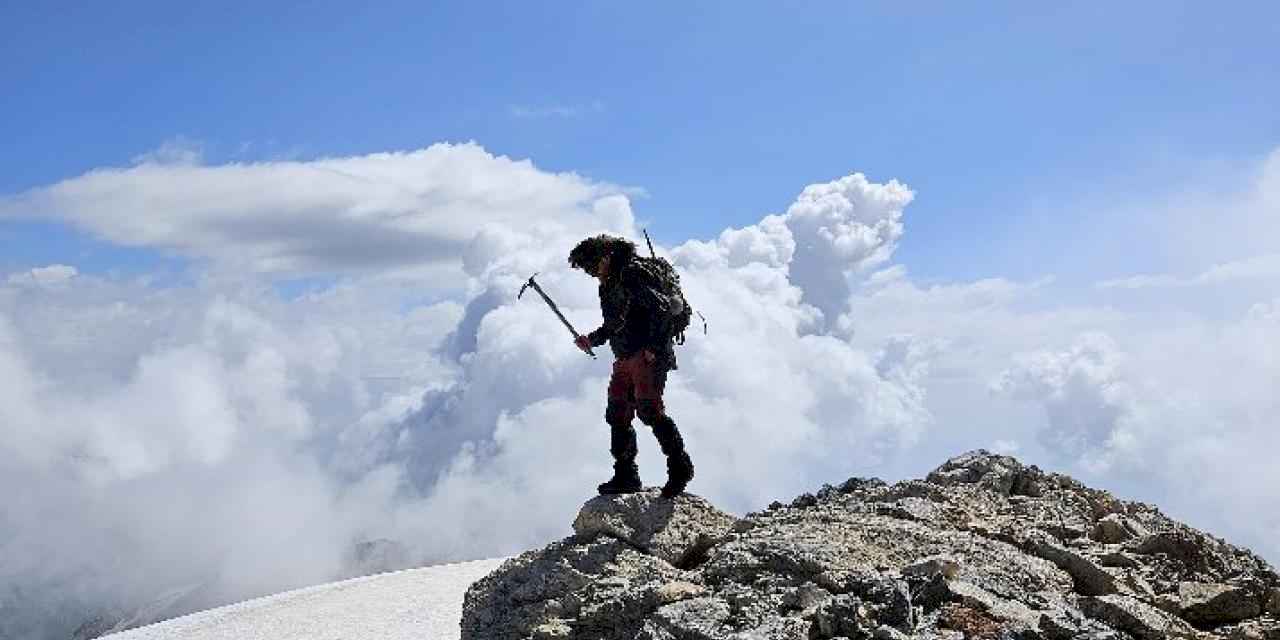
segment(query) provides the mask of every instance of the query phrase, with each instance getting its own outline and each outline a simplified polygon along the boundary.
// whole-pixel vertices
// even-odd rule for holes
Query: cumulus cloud
[[[1280,377],[1280,358],[1266,346],[1280,341],[1280,325],[1270,313],[1272,304],[1261,303],[1242,316],[1220,324],[1187,317],[1166,319],[1164,325],[1131,327],[1111,322],[1108,335],[1082,334],[1068,347],[1015,356],[1015,364],[993,381],[993,389],[1034,404],[1043,412],[1037,434],[1048,459],[1108,483],[1113,490],[1141,495],[1177,516],[1251,547],[1271,559],[1280,555],[1274,536],[1280,518],[1256,515],[1280,513],[1280,497],[1272,489],[1280,479],[1268,457],[1280,442],[1273,425],[1280,403],[1274,396],[1274,381]]]
[[[1102,334],[1083,335],[1070,349],[1060,352],[1039,352],[1017,358],[1017,365],[1003,372],[993,384],[993,390],[1042,403],[1049,419],[1040,434],[1046,448],[1067,456],[1092,461],[1112,447],[1124,436],[1124,427],[1132,409],[1131,394],[1119,372],[1122,357],[1112,339]]]
[[[201,285],[195,288],[154,289],[141,284],[80,276],[60,288],[0,285],[0,378],[5,388],[0,416],[7,433],[0,441],[0,481],[28,488],[0,509],[0,597],[44,597],[43,604],[65,599],[65,610],[31,609],[48,624],[75,624],[95,610],[89,605],[136,604],[172,587],[204,583],[206,605],[334,578],[352,544],[377,529],[393,498],[374,459],[351,462],[365,453],[360,440],[346,437],[361,426],[400,421],[408,410],[403,400],[447,379],[453,366],[434,353],[461,313],[456,303],[446,302],[400,310],[403,292],[380,305],[376,284],[285,303],[268,290]],[[394,385],[364,380],[364,373],[391,371],[403,377]],[[42,637],[34,628],[3,627],[15,637]],[[5,621],[7,625],[23,625],[23,615]]]
[[[147,284],[78,276],[60,290],[23,286],[18,276],[0,291],[12,337],[1,359],[11,379],[3,405],[17,428],[3,463],[10,478],[59,475],[58,487],[7,517],[19,527],[8,549],[54,559],[71,538],[42,539],[39,505],[61,505],[69,531],[115,531],[91,552],[71,555],[54,570],[32,565],[3,578],[57,584],[77,567],[103,577],[112,573],[101,557],[139,556],[124,581],[137,593],[195,579],[215,579],[220,593],[241,596],[325,578],[354,539],[377,536],[406,540],[422,557],[443,560],[511,552],[562,534],[583,493],[606,476],[610,462],[603,416],[608,363],[585,358],[541,301],[514,297],[531,272],[584,331],[600,323],[594,280],[568,268],[564,257],[581,236],[601,230],[636,236],[626,196],[559,176],[540,175],[513,181],[580,187],[551,216],[512,220],[497,196],[447,232],[459,239],[451,250],[466,284],[447,288],[421,282],[447,300],[403,309],[405,283],[369,275],[287,302],[251,279],[238,281],[220,270],[195,288],[156,288]],[[881,188],[857,177],[806,191],[792,213],[669,249],[660,247],[685,274],[689,296],[715,329],[690,340],[670,384],[670,404],[699,466],[699,492],[741,511],[845,472],[850,464],[875,465],[916,442],[930,422],[922,388],[932,350],[900,336],[869,352],[817,331],[821,316],[791,275],[797,251],[790,221],[822,242],[829,266],[810,261],[811,268],[835,273],[878,262],[874,238],[857,247],[857,219],[884,217],[862,201]],[[241,214],[188,205],[174,225],[139,233],[157,245],[201,244],[177,240]],[[166,167],[154,190],[165,194],[197,176],[231,183],[263,167]],[[324,200],[349,203],[348,211],[386,211],[380,190],[340,179]],[[651,437],[642,456],[647,481],[660,483],[663,466]],[[93,175],[23,196],[28,202],[87,187]],[[87,206],[76,215],[107,233],[120,233],[112,217]],[[262,249],[259,235],[225,235],[227,253]],[[486,166],[503,163],[471,149],[433,148],[421,154],[457,154]],[[179,562],[174,543],[165,540],[210,540]],[[133,169],[107,172],[109,181],[155,178]],[[279,178],[318,169],[296,164],[270,168]],[[120,497],[91,510],[82,508],[103,491]],[[747,481],[736,473],[743,467],[767,471]],[[548,468],[547,461],[568,456],[576,463]],[[424,320],[435,328],[417,336],[411,329]],[[175,502],[201,509],[160,509]],[[405,370],[415,359],[432,365]],[[121,206],[107,197],[103,209]]]
[[[786,212],[785,221],[797,248],[791,268],[791,277],[804,292],[806,300],[821,310],[829,318],[834,319],[844,310],[850,291],[849,276],[887,262],[903,233],[902,212],[914,197],[912,190],[894,180],[884,184],[871,183],[863,174],[854,174],[831,182],[807,186]]]
[[[48,594],[79,584],[81,601],[124,593],[141,597],[189,580],[215,580],[217,597],[232,599],[329,578],[354,540],[387,537],[408,543],[420,559],[444,561],[516,552],[566,534],[573,512],[609,472],[604,390],[610,365],[584,357],[540,299],[515,296],[532,272],[581,331],[600,323],[594,281],[564,264],[568,249],[583,236],[603,231],[637,237],[626,194],[575,176],[550,174],[465,146],[306,163],[100,171],[6,201],[4,210],[96,184],[141,186],[185,205],[165,224],[136,235],[144,244],[215,256],[251,255],[342,270],[337,284],[290,300],[278,296],[261,273],[239,273],[225,265],[188,286],[105,279],[59,268],[59,286],[37,286],[36,269],[0,280],[0,416],[11,428],[0,444],[0,481],[35,488],[0,508],[0,555],[0,584],[42,585]],[[1166,502],[1175,514],[1280,556],[1272,535],[1280,524],[1239,514],[1280,513],[1267,453],[1280,443],[1270,427],[1280,358],[1260,345],[1280,343],[1276,297],[1253,299],[1228,320],[1054,301],[1051,281],[984,280],[923,286],[891,260],[913,192],[898,182],[876,184],[857,174],[805,188],[785,213],[657,251],[679,267],[691,303],[708,318],[709,332],[691,331],[666,396],[699,470],[692,490],[739,512],[855,475],[916,476],[948,455],[989,443],[1038,463],[1077,473],[1126,497]],[[298,178],[307,188],[243,202],[317,217],[301,234],[323,239],[347,229],[337,217],[374,229],[419,229],[424,220],[385,214],[418,207],[450,219],[430,234],[456,278],[443,284],[416,259],[343,262],[339,253],[283,249],[239,225],[239,212],[172,195],[203,180],[233,186],[241,176],[252,186]],[[149,198],[104,195],[102,207],[57,207],[58,214],[107,236],[154,223],[115,219],[126,201],[143,208]],[[374,181],[335,175],[311,201],[306,179],[324,166],[358,168],[354,175],[429,174],[432,184],[407,195]],[[663,465],[654,439],[639,424],[641,474],[649,485],[662,482]],[[532,207],[528,216],[511,213],[521,198]],[[1219,469],[1188,480],[1185,469]]]

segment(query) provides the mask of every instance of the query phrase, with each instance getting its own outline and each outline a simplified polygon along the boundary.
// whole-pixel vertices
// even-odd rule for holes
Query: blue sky
[[[892,3],[807,3],[797,10],[772,3],[658,3],[635,8],[612,3],[547,6],[534,3],[382,3],[357,10],[349,3],[206,4],[6,3],[0,10],[0,73],[6,98],[0,106],[0,193],[10,194],[129,160],[180,135],[203,146],[206,162],[349,155],[473,139],[490,151],[646,191],[635,210],[665,242],[708,236],[783,209],[803,185],[861,170],[877,181],[896,177],[918,191],[899,256],[920,278],[1036,277],[1063,267],[1034,249],[1064,237],[1089,237],[1105,222],[1075,208],[1101,193],[1162,193],[1214,161],[1241,161],[1262,156],[1280,140],[1280,82],[1275,81],[1280,12],[1272,3],[1190,3],[994,4],[977,11],[959,6],[903,8]],[[9,221],[0,230],[22,248],[5,259],[9,268],[82,256],[84,271],[156,266],[149,252],[118,251],[50,227],[32,227]],[[1084,275],[1102,277],[1162,268],[1159,255],[1135,250]]]

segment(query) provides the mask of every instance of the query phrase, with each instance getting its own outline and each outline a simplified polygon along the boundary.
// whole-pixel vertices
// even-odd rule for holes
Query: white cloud
[[[438,144],[422,150],[341,158],[201,166],[179,153],[165,151],[127,169],[102,169],[0,200],[0,217],[63,220],[120,245],[148,247],[260,272],[285,273],[383,271],[428,266],[445,269],[446,278],[458,279],[460,255],[477,230],[490,223],[516,229],[528,227],[571,229],[607,227],[619,216],[630,217],[629,207],[617,187],[594,183],[572,174],[549,174],[527,162],[491,155],[475,144]]]
[[[790,271],[791,279],[804,291],[805,299],[833,319],[844,311],[850,291],[848,277],[882,264],[890,258],[903,232],[902,213],[915,195],[910,189],[893,180],[885,184],[872,183],[860,172],[828,183],[809,185],[788,209],[784,222],[794,238],[795,254]]]
[[[1104,281],[1096,285],[1102,289],[1129,289],[1183,287],[1217,285],[1253,280],[1280,280],[1280,254],[1267,254],[1244,259],[1217,264],[1195,276],[1187,278],[1180,278],[1170,275],[1142,275]]]
[[[1180,517],[1272,558],[1280,556],[1273,534],[1280,519],[1258,514],[1280,514],[1280,496],[1272,488],[1280,484],[1280,474],[1269,459],[1280,443],[1273,421],[1280,405],[1274,394],[1274,381],[1280,378],[1280,356],[1267,346],[1280,342],[1280,324],[1269,317],[1264,303],[1245,316],[1220,324],[1189,318],[1166,318],[1164,324],[1136,327],[1112,326],[1113,337],[1083,336],[1069,348],[1044,351],[1024,358],[997,381],[996,388],[1038,404],[1045,414],[1039,435],[1051,461],[1081,469],[1088,479],[1109,484],[1114,491],[1135,493]]]
[[[455,231],[471,230],[453,253],[468,281],[443,291],[455,298],[424,310],[399,308],[410,282],[364,277],[288,302],[222,268],[195,288],[154,289],[144,284],[79,276],[61,290],[12,286],[0,294],[17,336],[2,360],[22,384],[7,385],[1,405],[35,440],[18,439],[2,463],[10,476],[67,473],[59,494],[43,494],[40,501],[65,507],[79,532],[114,529],[121,538],[97,552],[138,554],[138,572],[118,578],[138,584],[198,576],[215,568],[223,589],[240,594],[313,579],[334,565],[344,544],[361,534],[399,536],[432,558],[506,553],[562,533],[573,507],[606,475],[610,462],[603,416],[608,363],[582,357],[556,319],[538,300],[515,300],[516,289],[534,271],[568,316],[586,330],[600,320],[593,280],[568,268],[564,256],[581,236],[607,229],[635,236],[626,197],[583,186],[580,224],[570,226],[560,217],[513,221],[496,214]],[[845,472],[850,463],[874,465],[912,445],[930,421],[921,385],[933,352],[923,343],[895,339],[870,352],[814,331],[820,315],[790,278],[794,247],[784,216],[769,216],[756,225],[666,251],[686,275],[689,296],[711,323],[710,335],[692,337],[671,380],[671,406],[699,466],[698,491],[742,511]],[[829,228],[849,235],[860,208],[836,202],[806,231],[824,237],[833,273],[871,258],[874,248],[844,250]],[[34,510],[16,513],[21,543],[54,558],[65,539],[44,541],[38,533],[46,524]],[[398,372],[414,360],[433,362],[410,381],[371,383],[362,374]],[[662,466],[651,438],[640,424],[646,478],[659,483]],[[209,540],[208,546],[177,562],[158,539]],[[148,505],[168,504],[178,497],[209,508],[178,518]],[[106,490],[120,499],[82,512],[80,505]],[[246,535],[245,523],[265,518],[272,534]],[[78,553],[58,567],[81,561],[106,576],[107,566]],[[412,326],[423,319],[439,326],[416,340]],[[744,466],[772,471],[744,481],[735,470]],[[185,185],[189,175],[168,176]]]
[[[1088,208],[1105,212],[1092,218],[1099,232],[1093,241],[1111,246],[1110,254],[1093,256],[1098,260],[1124,265],[1131,254],[1140,255],[1160,266],[1141,269],[1152,274],[1153,284],[1206,285],[1201,278],[1215,265],[1235,263],[1280,253],[1280,148],[1262,157],[1224,162],[1221,158],[1199,157],[1188,161],[1193,169],[1187,172],[1192,178],[1168,184],[1166,193],[1134,195],[1105,193]],[[1115,278],[1117,285],[1126,278]]]
[[[0,285],[0,417],[7,429],[0,443],[0,482],[29,489],[0,509],[0,585],[23,585],[27,592],[102,602],[154,597],[161,589],[213,579],[210,600],[235,599],[332,578],[353,541],[388,529],[397,489],[364,439],[344,437],[362,427],[377,430],[398,423],[410,409],[403,400],[450,380],[453,366],[435,353],[461,314],[455,302],[401,309],[404,290],[388,295],[388,284],[367,283],[285,303],[262,289],[203,284],[195,288],[156,289],[83,275],[57,289]],[[401,381],[371,383],[362,380],[366,371],[399,373]]]
[[[1046,448],[1066,457],[1092,463],[1124,437],[1125,422],[1131,419],[1131,394],[1120,373],[1121,355],[1111,337],[1101,334],[1090,334],[1080,337],[1071,348],[1062,352],[1039,352],[1017,358],[1018,364],[1004,372],[993,384],[993,390],[1042,403],[1049,419],[1040,434]]]
[[[1280,321],[1280,298],[1269,303],[1265,302],[1256,304],[1251,307],[1249,311],[1248,317],[1252,320],[1264,322],[1276,322]]]
[[[74,274],[57,287],[30,286],[25,275],[0,286],[0,416],[14,436],[0,441],[0,482],[36,488],[0,512],[8,529],[0,580],[58,586],[93,573],[99,593],[122,581],[142,592],[180,578],[218,574],[226,598],[325,578],[350,540],[363,536],[397,537],[436,560],[507,554],[567,534],[573,511],[609,473],[608,430],[603,421],[608,361],[586,359],[540,300],[514,297],[531,272],[581,330],[600,321],[594,281],[564,264],[568,249],[583,236],[606,230],[637,237],[625,195],[571,176],[555,176],[466,147],[434,147],[420,152],[346,159],[367,174],[458,161],[492,184],[460,186],[447,168],[422,172],[449,186],[436,211],[462,217],[471,193],[480,212],[439,232],[458,280],[406,279],[410,262],[346,278],[325,290],[284,301],[255,277],[224,266],[192,287],[167,287]],[[1253,515],[1280,512],[1268,451],[1276,451],[1274,381],[1280,378],[1278,299],[1260,297],[1227,318],[1055,300],[1052,281],[1017,282],[1001,278],[924,286],[891,260],[912,192],[900,183],[874,184],[859,174],[806,188],[786,213],[706,239],[656,249],[679,266],[691,302],[708,320],[709,332],[692,331],[669,382],[668,403],[699,469],[691,490],[741,512],[853,475],[916,476],[949,455],[987,443],[1133,498],[1159,502],[1173,513],[1279,558],[1274,522]],[[336,177],[311,235],[325,238],[332,217],[392,209],[382,188]],[[152,231],[163,246],[231,212],[185,212],[171,230]],[[639,423],[641,473],[649,484],[661,483],[663,466],[652,436]],[[508,217],[510,183],[532,189],[536,216]],[[318,171],[313,162],[263,166],[273,180]],[[191,188],[189,167],[147,178]],[[240,249],[273,255],[257,236],[236,233]],[[231,165],[201,176],[234,185],[240,168]],[[1221,287],[1237,287],[1241,270],[1222,268]],[[373,213],[359,222],[375,228],[400,224]],[[84,212],[87,223],[113,229],[116,223]],[[130,571],[103,560],[128,557]]]
[[[604,111],[604,105],[601,101],[597,100],[589,103],[579,104],[539,106],[519,105],[512,105],[508,107],[508,111],[513,117],[525,119],[562,118],[566,119],[577,118],[592,113]]]
[[[994,442],[989,448],[995,452],[1004,455],[1017,455],[1021,448],[1018,442],[1011,440],[1005,440],[1001,439]]]
[[[9,284],[16,285],[56,286],[73,278],[79,273],[75,267],[61,264],[55,264],[42,267],[37,267],[25,272],[9,275],[8,280]]]
[[[132,160],[135,165],[163,165],[196,166],[202,163],[204,155],[203,144],[183,136],[179,136],[165,142],[157,148],[134,157]]]

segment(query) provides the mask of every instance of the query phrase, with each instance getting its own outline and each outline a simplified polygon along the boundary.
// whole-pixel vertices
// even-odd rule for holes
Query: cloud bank
[[[636,237],[627,190],[489,155],[476,145],[438,145],[421,151],[299,162],[214,166],[155,162],[103,170],[5,199],[0,213],[63,220],[113,241],[208,259],[217,268],[196,272],[195,285],[166,285],[80,273],[74,265],[38,265],[0,278],[0,478],[27,489],[0,508],[0,597],[37,613],[7,622],[9,634],[50,627],[57,611],[134,598],[193,582],[211,583],[209,601],[237,599],[331,578],[356,540],[402,540],[425,562],[513,553],[566,534],[573,511],[610,472],[603,418],[608,363],[585,358],[540,301],[514,297],[531,272],[581,330],[600,322],[593,281],[564,264],[572,243],[601,230]],[[710,322],[706,335],[693,331],[671,379],[667,401],[699,469],[692,490],[740,513],[854,475],[917,475],[957,451],[983,446],[1006,450],[1146,501],[1278,559],[1278,522],[1255,515],[1280,512],[1279,478],[1266,454],[1276,446],[1274,381],[1280,378],[1280,292],[1250,288],[1245,304],[1198,313],[1237,279],[1215,279],[1201,288],[1158,289],[1186,303],[1179,312],[1055,301],[1052,282],[977,281],[924,286],[892,259],[913,193],[906,185],[855,174],[803,187],[787,210],[709,239],[656,248],[680,268],[690,301]],[[312,270],[339,275],[336,284],[300,297],[283,297],[269,285],[273,276]],[[663,466],[655,442],[641,429],[641,473],[647,484],[661,483]]]

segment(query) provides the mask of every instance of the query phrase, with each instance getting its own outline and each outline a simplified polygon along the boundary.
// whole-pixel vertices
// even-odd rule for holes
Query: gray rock
[[[1137,597],[1145,602],[1152,603],[1158,596],[1150,583],[1137,572],[1123,572],[1116,583],[1120,588],[1120,592]]]
[[[1280,576],[1259,557],[1169,519],[1152,506],[1124,502],[1065,476],[1044,473],[1008,457],[976,452],[952,459],[924,479],[889,484],[859,479],[734,519],[695,495],[662,502],[649,493],[590,500],[578,514],[574,535],[513,559],[467,589],[461,627],[461,640],[900,640],[901,636],[932,639],[1111,640],[1205,637],[1274,640],[1275,613],[1227,623],[1249,613],[1247,593],[1258,610],[1275,607]],[[1103,522],[1118,523],[1134,537],[1118,542],[1120,531]]]
[[[660,626],[656,619],[650,618],[645,621],[643,627],[636,633],[635,640],[677,640],[673,634]]]
[[[1097,562],[1100,566],[1118,568],[1138,568],[1142,565],[1139,560],[1121,551],[1108,551],[1096,556]]]
[[[1273,587],[1268,592],[1268,596],[1265,608],[1267,612],[1280,617],[1280,587]]]
[[[730,612],[729,604],[715,597],[702,597],[676,603],[658,608],[653,615],[659,627],[680,638],[695,638],[699,640],[712,640],[723,637],[728,630],[725,621],[729,618]]]
[[[1037,625],[1041,615],[1020,601],[999,597],[975,585],[959,581],[949,583],[954,600],[973,608],[984,612],[998,620],[1019,624],[1026,627],[1033,627]]]
[[[1028,484],[1024,476],[1035,475],[1012,457],[995,455],[983,450],[979,450],[950,459],[928,475],[927,482],[944,486],[952,486],[958,484],[977,484],[1006,496],[1010,495],[1021,479],[1023,485]]]
[[[700,497],[688,494],[681,495],[674,500],[660,499],[657,490],[652,490],[614,496],[598,496],[585,503],[573,523],[573,530],[581,536],[607,535],[626,542],[674,565],[681,566],[733,529],[736,518],[716,508]]]
[[[1081,633],[1081,626],[1062,612],[1041,613],[1037,625],[1040,631],[1050,640],[1068,640],[1075,637]]]
[[[924,498],[909,496],[897,500],[891,503],[876,505],[876,514],[908,520],[914,520],[924,522],[928,522],[940,517],[942,510],[933,502]]]
[[[960,564],[951,557],[939,555],[922,559],[903,568],[901,572],[904,576],[911,576],[927,578],[935,574],[940,574],[946,579],[955,579],[960,572]]]
[[[781,602],[785,608],[805,611],[811,611],[833,597],[831,592],[813,583],[806,583],[796,588],[783,592]]]
[[[892,626],[907,631],[914,630],[916,624],[915,613],[909,588],[905,582],[886,577],[863,583],[857,590],[858,595],[866,602],[872,605],[875,619],[882,624]]]
[[[566,621],[559,619],[553,619],[545,623],[540,625],[532,629],[530,636],[535,640],[558,640],[571,637],[573,631]]]
[[[811,616],[813,633],[816,638],[865,637],[869,635],[869,629],[874,628],[868,611],[857,597],[847,594],[841,594],[824,603]]]
[[[1220,584],[1184,582],[1179,585],[1178,593],[1180,604],[1181,616],[1193,624],[1202,625],[1217,625],[1234,623],[1258,616],[1263,611],[1258,598],[1249,590],[1236,586]]]
[[[1080,609],[1085,615],[1142,640],[1162,640],[1166,638],[1184,638],[1191,639],[1196,637],[1196,631],[1186,623],[1158,609],[1129,596],[1119,594],[1081,598]]]
[[[665,605],[687,599],[701,596],[705,594],[706,588],[700,585],[685,581],[673,581],[663,584],[654,590],[654,595],[658,603]]]
[[[731,634],[727,640],[809,640],[812,626],[811,622],[799,618],[784,617],[769,619],[759,626]]]
[[[876,628],[872,635],[875,640],[907,640],[908,636],[902,632],[895,628],[887,625],[882,625]]]
[[[1119,514],[1110,514],[1095,523],[1090,535],[1092,540],[1105,544],[1115,544],[1124,542],[1134,537],[1134,533],[1126,525],[1125,518]]]
[[[566,620],[576,634],[581,627],[584,633],[596,626],[638,626],[637,618],[642,618],[658,606],[657,591],[664,585],[680,579],[678,570],[662,560],[639,552],[621,541],[605,537],[587,540],[570,537],[541,550],[527,552],[506,562],[495,571],[470,586],[464,598],[461,631],[463,638],[523,638],[546,625],[558,627],[557,620]]]
[[[1042,539],[1033,539],[1027,544],[1032,553],[1053,563],[1070,575],[1074,580],[1076,591],[1084,595],[1097,596],[1112,594],[1118,592],[1114,576],[1084,556],[1072,550]]]
[[[1215,635],[1233,640],[1280,640],[1280,622],[1274,618],[1269,617],[1253,620],[1230,626],[1220,627],[1214,630]]]
[[[944,575],[939,572],[930,576],[928,580],[918,583],[912,591],[913,604],[919,607],[926,613],[931,613],[953,598],[953,593]]]
[[[1203,533],[1181,524],[1170,522],[1168,529],[1151,534],[1138,540],[1134,549],[1136,553],[1162,557],[1151,562],[1162,563],[1179,580],[1224,582],[1241,573],[1257,571],[1260,561],[1251,554],[1241,552]]]

